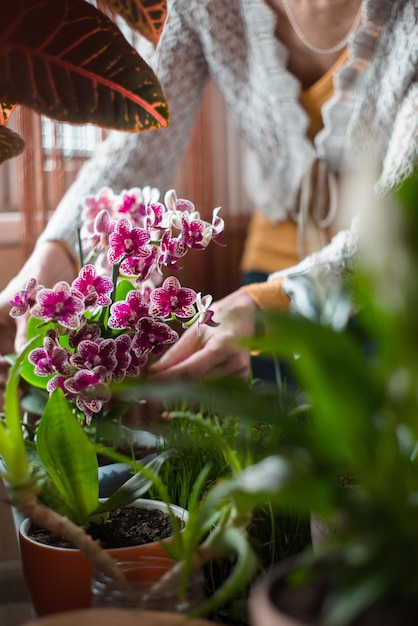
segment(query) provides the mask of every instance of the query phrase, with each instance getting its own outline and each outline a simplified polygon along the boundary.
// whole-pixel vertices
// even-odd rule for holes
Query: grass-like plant
[[[276,450],[267,445],[263,458],[250,460],[248,467],[233,463],[230,475],[216,479],[196,504],[184,550],[189,564],[222,553],[238,553],[236,568],[220,593],[236,594],[249,580],[241,577],[244,561],[256,566],[255,554],[248,551],[248,522],[259,504],[268,500],[284,511],[293,510],[303,515],[316,514],[331,523],[333,532],[317,553],[308,548],[296,558],[297,567],[287,581],[293,589],[319,578],[326,587],[318,618],[326,626],[348,626],[359,616],[378,607],[384,614],[398,605],[416,606],[417,570],[418,473],[417,469],[418,425],[417,387],[418,373],[416,312],[418,307],[416,272],[418,264],[417,179],[406,180],[390,198],[375,200],[378,213],[373,213],[373,224],[379,223],[379,233],[373,233],[373,242],[363,233],[360,248],[358,266],[346,283],[330,282],[325,291],[330,296],[323,300],[325,283],[315,275],[303,277],[316,304],[310,307],[314,319],[293,314],[264,316],[266,332],[248,343],[252,348],[273,354],[288,361],[302,390],[308,419],[301,429],[298,414],[282,412],[283,395],[269,388],[241,386],[234,381],[212,381],[202,386],[165,386],[165,396],[211,408],[211,412],[235,415],[244,422],[269,423],[276,431]],[[333,310],[347,312],[346,297],[351,298],[356,315],[345,327],[317,308],[317,304],[342,303]],[[224,451],[226,443],[211,435],[207,436]]]
[[[276,455],[278,445],[287,446],[284,442],[303,438],[304,427],[299,412],[304,410],[291,395],[278,388],[252,386],[237,380],[223,380],[194,385],[185,383],[165,383],[163,387],[144,382],[140,389],[141,396],[157,397],[178,409],[168,411],[170,419],[163,433],[162,450],[176,449],[177,453],[160,469],[158,495],[165,489],[164,499],[188,508],[188,519],[184,529],[167,548],[176,565],[157,587],[156,592],[165,584],[171,585],[174,577],[179,577],[184,591],[194,568],[206,567],[208,599],[193,611],[193,615],[213,615],[229,624],[246,622],[246,599],[248,589],[256,574],[277,560],[302,549],[309,542],[307,521],[294,515],[292,506],[278,519],[274,519],[278,511],[274,504],[277,485],[283,483],[284,464]],[[128,390],[129,384],[124,388],[127,399],[138,394],[138,389]],[[258,521],[265,525],[269,537],[262,533]],[[218,563],[218,571],[211,570],[212,563]]]
[[[301,587],[309,580],[320,580],[326,588],[317,619],[326,626],[346,626],[365,613],[379,609],[382,614],[394,613],[396,624],[401,619],[395,607],[416,607],[417,569],[418,474],[417,461],[418,424],[418,371],[416,314],[418,303],[416,272],[418,265],[417,177],[413,177],[403,183],[388,199],[364,199],[369,205],[365,212],[374,210],[369,217],[375,226],[371,238],[367,229],[362,233],[358,265],[344,292],[354,298],[358,313],[347,328],[338,330],[315,320],[292,316],[271,317],[268,321],[269,334],[254,343],[260,349],[267,349],[289,360],[311,404],[311,418],[302,455],[291,449],[284,459],[292,478],[287,487],[278,485],[277,497],[283,504],[293,502],[302,511],[312,511],[330,522],[332,529],[331,537],[320,546],[318,554],[306,553],[298,559],[298,567],[288,579],[290,586]]]

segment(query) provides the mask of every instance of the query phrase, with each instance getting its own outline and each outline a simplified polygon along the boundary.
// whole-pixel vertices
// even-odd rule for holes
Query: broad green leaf
[[[166,102],[157,78],[151,69],[129,44],[115,24],[99,10],[84,0],[16,0],[2,5],[0,28],[0,97],[2,101],[22,103],[41,113],[58,120],[76,123],[95,123],[101,126],[136,132],[152,128],[165,127],[168,122],[168,111]]]
[[[23,151],[25,144],[24,140],[15,132],[8,128],[4,126],[0,125],[0,164],[10,158],[14,157],[18,155]]]
[[[5,418],[4,422],[0,422],[0,452],[7,470],[7,479],[12,488],[28,478],[29,474],[22,428],[19,401],[18,389],[20,378],[20,371],[21,365],[27,358],[28,354],[33,347],[29,341],[16,358],[10,368],[6,385],[4,397],[4,410]]]
[[[37,449],[40,460],[66,502],[73,512],[75,522],[83,526],[91,512],[97,507],[99,490],[98,479],[98,464],[95,448],[72,412],[61,389],[57,389],[51,394],[37,430]]]
[[[124,279],[118,281],[118,283],[116,289],[116,294],[115,301],[120,301],[125,300],[125,299],[129,292],[133,290],[134,286],[131,281]]]
[[[155,45],[158,43],[165,21],[167,10],[167,4],[166,0],[105,0],[106,5],[114,12],[118,14],[124,18],[128,24],[140,33]]]
[[[72,518],[73,512],[57,488],[55,484],[46,472],[44,467],[40,460],[34,443],[26,441],[26,448],[27,458],[30,470],[32,476],[37,479],[37,483],[39,491],[39,500],[45,503],[47,503],[50,508],[69,518]]]

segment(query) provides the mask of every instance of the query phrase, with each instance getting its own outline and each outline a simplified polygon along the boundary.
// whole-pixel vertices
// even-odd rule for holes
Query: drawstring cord
[[[310,253],[321,248],[327,243],[325,231],[332,223],[336,217],[338,198],[338,184],[336,174],[330,170],[327,163],[321,159],[313,159],[305,173],[301,185],[298,205],[291,215],[297,225],[297,236],[298,252],[300,261]],[[314,233],[318,241],[314,241]]]

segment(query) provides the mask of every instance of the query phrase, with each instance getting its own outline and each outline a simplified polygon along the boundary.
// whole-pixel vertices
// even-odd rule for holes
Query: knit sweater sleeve
[[[411,85],[406,96],[400,106],[394,124],[393,129],[383,164],[382,173],[377,185],[378,192],[385,193],[390,189],[398,185],[405,179],[413,174],[417,167],[418,159],[418,82]]]
[[[290,299],[283,289],[283,278],[278,277],[270,281],[246,285],[240,288],[242,291],[246,291],[251,297],[260,309],[265,312],[281,310],[283,311],[289,309]]]
[[[99,145],[94,155],[81,169],[78,176],[60,202],[46,228],[38,240],[38,244],[44,241],[56,240],[65,242],[69,249],[75,250],[76,240],[76,229],[79,224],[83,200],[86,196],[97,192],[107,185],[117,192],[136,186],[152,185],[164,192],[173,179],[178,162],[192,128],[208,74],[205,60],[198,37],[179,8],[180,2],[173,0],[170,4],[165,27],[157,49],[148,60],[161,83],[169,106],[170,120],[168,128],[153,130],[138,134],[113,131],[104,142]]]
[[[329,244],[317,252],[308,256],[298,264],[270,275],[267,282],[247,285],[241,288],[249,294],[262,311],[288,310],[290,303],[290,297],[292,292],[291,279],[294,275],[312,271],[318,272],[322,275],[341,275],[346,271],[353,269],[358,249],[359,233],[359,216],[353,219],[351,228],[338,233]]]

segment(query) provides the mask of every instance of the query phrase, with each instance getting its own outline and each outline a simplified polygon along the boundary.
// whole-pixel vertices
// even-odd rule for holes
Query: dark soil
[[[103,548],[116,548],[146,544],[173,536],[173,529],[169,515],[163,511],[156,509],[148,509],[136,507],[125,507],[110,512],[107,520],[101,524],[92,523],[88,531],[94,539],[98,539]],[[29,530],[29,536],[36,541],[44,544],[68,548],[74,548],[74,546],[68,543],[64,538],[54,537],[46,530],[32,524]]]

